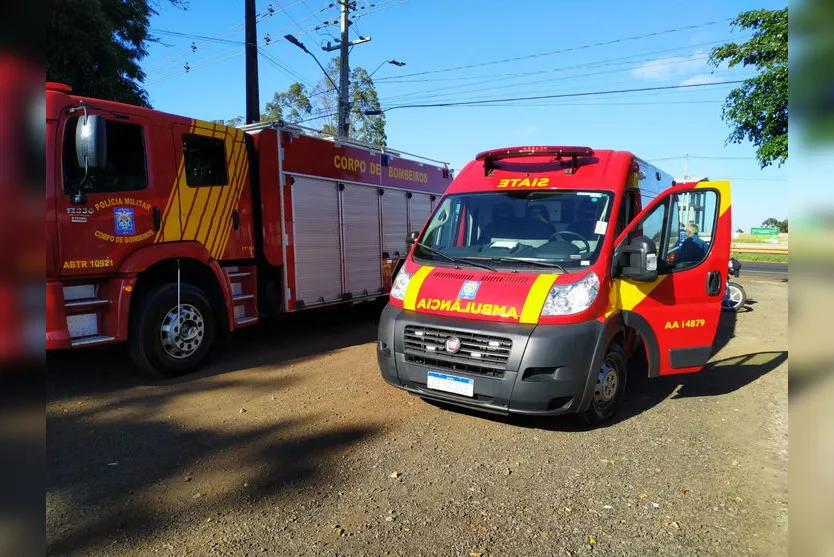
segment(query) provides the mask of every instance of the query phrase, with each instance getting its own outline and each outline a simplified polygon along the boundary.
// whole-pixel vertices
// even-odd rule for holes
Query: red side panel
[[[281,201],[279,193],[279,163],[278,158],[277,131],[270,129],[265,129],[253,136],[259,163],[259,189],[262,218],[263,250],[267,261],[272,265],[278,266],[283,263],[282,244],[281,209]]]
[[[443,193],[452,180],[442,167],[424,164],[390,155],[383,157],[378,153],[372,153],[367,150],[304,136],[294,136],[287,132],[282,132],[282,144],[284,151],[283,171],[339,180],[351,181],[439,194]]]

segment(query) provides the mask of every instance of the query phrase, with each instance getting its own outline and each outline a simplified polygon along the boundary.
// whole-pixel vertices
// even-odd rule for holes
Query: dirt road
[[[239,336],[200,375],[155,384],[128,374],[125,356],[117,349],[61,355],[48,360],[47,451],[47,550],[48,555],[612,555],[783,555],[787,550],[787,283],[742,279],[752,300],[750,311],[725,319],[712,363],[702,374],[648,380],[632,392],[626,413],[608,427],[588,432],[571,419],[541,420],[498,418],[435,406],[387,386],[378,375],[374,345],[377,307],[285,319]]]

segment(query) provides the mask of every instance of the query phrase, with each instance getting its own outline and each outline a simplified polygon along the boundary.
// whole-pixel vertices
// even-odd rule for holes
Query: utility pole
[[[350,68],[348,59],[350,46],[370,41],[371,37],[361,37],[354,42],[349,41],[350,12],[354,7],[354,0],[338,0],[341,7],[341,31],[340,44],[336,46],[327,45],[323,50],[329,52],[338,49],[340,50],[340,76],[338,110],[338,136],[343,137],[349,137],[350,125],[349,121],[350,103],[349,76]]]
[[[255,0],[245,0],[245,43],[246,74],[245,78],[246,84],[246,123],[249,124],[259,122],[260,118],[259,88],[258,69],[258,54],[256,20],[256,6]]]

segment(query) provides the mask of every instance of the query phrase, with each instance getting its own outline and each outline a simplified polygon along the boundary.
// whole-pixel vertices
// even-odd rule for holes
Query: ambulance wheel
[[[196,371],[210,350],[215,337],[215,324],[211,306],[200,288],[187,284],[181,284],[178,301],[177,284],[171,283],[155,287],[142,297],[133,317],[130,334],[129,349],[133,362],[140,371],[155,377],[177,377]]]
[[[593,395],[588,409],[580,415],[587,424],[594,426],[607,421],[613,417],[621,404],[626,387],[627,371],[627,364],[624,352],[619,345],[612,343],[607,349],[599,368],[596,381],[593,390]]]

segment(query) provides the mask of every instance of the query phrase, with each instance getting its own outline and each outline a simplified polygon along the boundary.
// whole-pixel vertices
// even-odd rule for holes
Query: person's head
[[[699,231],[698,225],[693,222],[691,222],[686,226],[685,233],[686,237],[688,238],[692,236],[697,236]]]

